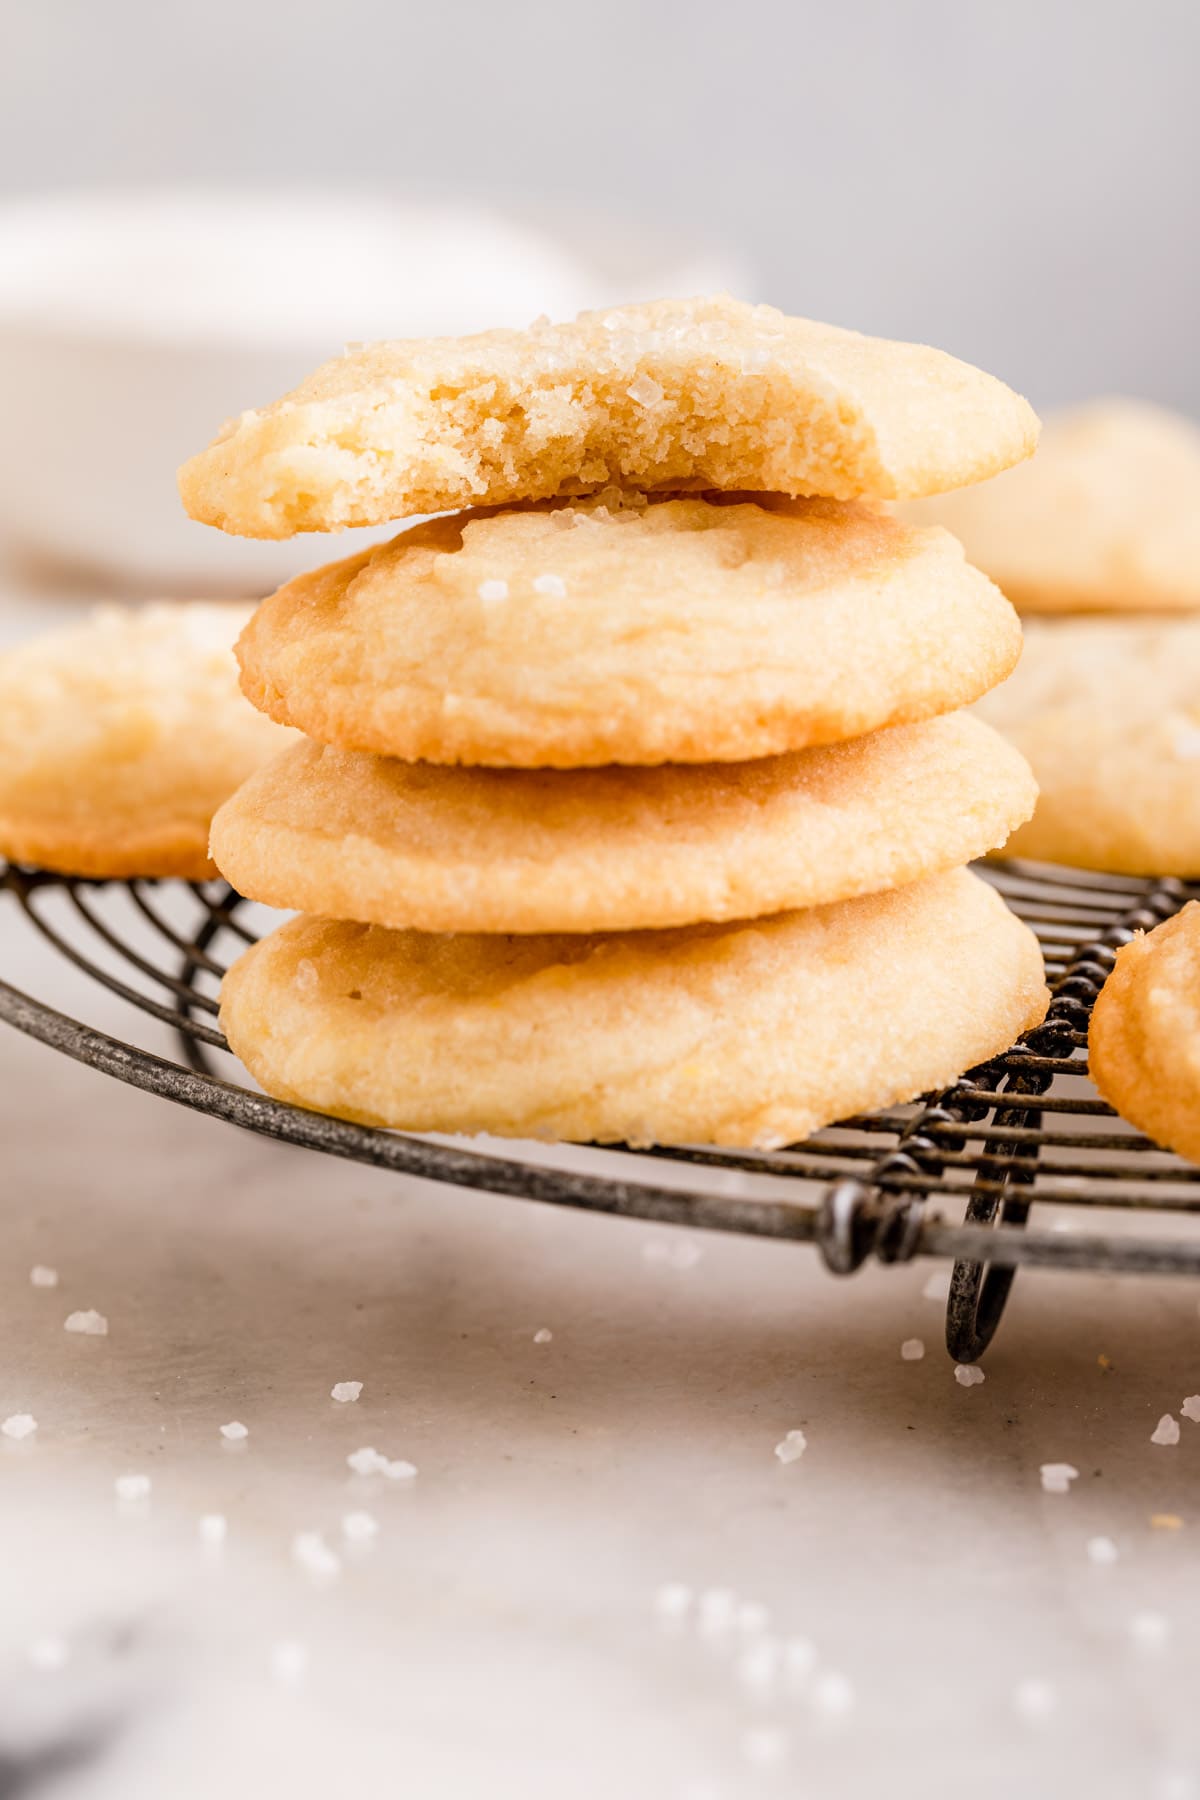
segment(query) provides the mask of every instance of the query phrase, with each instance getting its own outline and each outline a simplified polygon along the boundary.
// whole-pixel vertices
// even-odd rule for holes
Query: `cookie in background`
[[[1019,827],[1005,848],[1005,854],[1125,874],[1200,876],[1200,618],[1097,617],[1026,620],[1022,658],[1015,674],[979,702],[977,711],[1023,753],[1032,767],[1041,793],[1032,819]]]
[[[217,873],[207,851],[211,815],[237,787],[295,736],[258,713],[239,692],[233,646],[252,609],[221,602],[175,602],[135,608],[102,606],[81,622],[38,637],[0,653],[0,855],[68,874],[102,878],[169,877],[204,879]]]
[[[1090,404],[1046,415],[1037,456],[981,484],[899,508],[914,523],[941,523],[959,538],[970,561],[994,579],[1019,611],[1028,613],[1145,612],[1200,609],[1200,428],[1182,416],[1141,401],[1100,398]]]
[[[1200,903],[1194,901],[1147,934],[1140,933],[1119,951],[1115,966],[1093,1010],[1089,1033],[1090,1074],[1102,1095],[1125,1118],[1161,1145],[1200,1162]]]

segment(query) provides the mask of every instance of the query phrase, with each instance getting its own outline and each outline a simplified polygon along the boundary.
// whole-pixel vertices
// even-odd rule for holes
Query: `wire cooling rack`
[[[481,1147],[353,1125],[282,1103],[249,1088],[218,1027],[216,996],[225,967],[272,920],[222,884],[87,881],[0,864],[0,889],[45,945],[141,1015],[130,1040],[119,1039],[0,981],[0,1019],[72,1057],[137,1087],[277,1139],[414,1176],[656,1222],[812,1242],[833,1272],[847,1275],[872,1257],[891,1264],[919,1255],[954,1258],[947,1312],[947,1348],[956,1361],[975,1361],[996,1331],[1018,1265],[1200,1274],[1200,1232],[1186,1215],[1200,1214],[1200,1169],[1164,1152],[1117,1120],[1086,1082],[1086,1035],[1091,1007],[1121,944],[1176,911],[1196,891],[1177,881],[1109,877],[1032,864],[998,864],[982,870],[1039,936],[1054,996],[1046,1021],[1007,1052],[922,1102],[852,1119],[788,1150],[757,1154],[698,1149],[572,1151],[570,1166],[545,1147],[475,1140]],[[1046,1229],[1027,1223],[1037,1202],[1072,1208]]]

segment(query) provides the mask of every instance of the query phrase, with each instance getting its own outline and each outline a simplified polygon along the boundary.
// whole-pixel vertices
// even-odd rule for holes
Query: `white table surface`
[[[126,1088],[0,1027],[0,1415],[35,1414],[36,1436],[0,1444],[0,1795],[13,1800],[123,1800],[341,1794],[647,1800],[865,1799],[1032,1800],[1059,1794],[1181,1800],[1200,1793],[1200,1726],[1196,1713],[1200,1426],[1185,1420],[1177,1447],[1152,1446],[1154,1423],[1200,1387],[1200,1315],[1192,1282],[1022,1274],[980,1387],[959,1386],[941,1345],[942,1305],[923,1293],[936,1264],[831,1279],[806,1247],[684,1234],[417,1183],[263,1141]],[[118,1032],[138,1028],[120,1002],[77,985],[0,899],[0,975],[53,1002],[90,1005],[89,1019]],[[732,1591],[767,1619],[711,1632],[655,1616],[664,1583]],[[352,1475],[344,1459],[363,1444],[419,1465],[411,1484]],[[773,1643],[814,1645],[817,1674],[806,1683],[769,1679]],[[300,1531],[323,1532],[341,1569],[322,1581],[294,1561]],[[380,1526],[365,1550],[342,1542],[341,1516],[365,1508]],[[108,1316],[107,1338],[65,1333],[65,1315],[89,1307]],[[1039,1465],[1067,1461],[1081,1472],[1065,1496],[1042,1491]],[[147,1504],[118,1504],[113,1481],[128,1472],[152,1477]],[[228,1517],[224,1551],[205,1550],[196,1523],[208,1511]],[[807,1453],[783,1466],[773,1448],[794,1427],[807,1434]],[[1103,1534],[1118,1547],[1111,1567],[1089,1561],[1087,1540]],[[834,1717],[830,1672],[852,1685],[853,1706]],[[244,1445],[225,1445],[218,1427],[237,1418],[250,1428]],[[358,1403],[334,1404],[331,1385],[362,1380]],[[57,1267],[57,1289],[31,1286],[33,1263]],[[928,1347],[919,1363],[899,1357],[910,1336]]]

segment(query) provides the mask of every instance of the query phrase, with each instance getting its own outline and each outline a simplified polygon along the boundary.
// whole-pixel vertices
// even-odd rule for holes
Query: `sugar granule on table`
[[[693,1599],[692,1589],[682,1582],[664,1582],[656,1589],[653,1601],[654,1613],[665,1622],[677,1623],[686,1618],[692,1607]]]
[[[69,1645],[62,1637],[48,1635],[34,1639],[28,1646],[27,1655],[28,1661],[34,1668],[45,1672],[56,1671],[64,1667],[69,1659]]]
[[[390,1460],[372,1446],[366,1446],[347,1455],[347,1463],[354,1472],[362,1475],[381,1474],[392,1480],[412,1480],[418,1473],[416,1465],[404,1459]]]
[[[234,1420],[220,1426],[220,1435],[228,1442],[242,1442],[250,1435],[248,1429],[242,1422]]]
[[[1163,1414],[1150,1437],[1151,1444],[1162,1446],[1174,1446],[1180,1442],[1181,1430],[1178,1420],[1171,1414]]]
[[[753,1767],[768,1768],[777,1766],[787,1759],[790,1746],[789,1735],[782,1727],[761,1725],[748,1728],[742,1734],[740,1742],[742,1755],[745,1761]]]
[[[803,1431],[797,1428],[788,1431],[783,1438],[774,1446],[774,1454],[781,1464],[789,1464],[799,1459],[805,1452],[808,1446],[806,1437]]]
[[[540,1345],[551,1342],[553,1338],[553,1333],[549,1328],[543,1327],[537,1330],[533,1335],[533,1342]]]
[[[32,1286],[43,1289],[52,1289],[57,1287],[59,1283],[59,1274],[57,1269],[46,1265],[37,1264],[30,1268],[29,1279]]]
[[[1053,1494],[1064,1494],[1070,1492],[1070,1484],[1079,1477],[1079,1471],[1073,1464],[1061,1463],[1042,1463],[1040,1470],[1041,1486],[1045,1492]]]
[[[825,1717],[830,1719],[846,1717],[853,1709],[855,1704],[855,1693],[852,1685],[846,1676],[835,1670],[823,1672],[812,1685],[811,1696],[813,1707]]]
[[[910,1338],[903,1341],[900,1347],[900,1353],[901,1359],[907,1362],[915,1362],[924,1359],[926,1348],[923,1340],[916,1338]]]
[[[947,1270],[937,1270],[928,1277],[922,1289],[922,1294],[924,1298],[935,1301],[946,1301],[949,1296],[951,1280],[951,1272]]]
[[[270,1648],[269,1669],[273,1679],[283,1685],[292,1685],[300,1681],[308,1671],[309,1655],[306,1647],[297,1640],[280,1640]]]
[[[954,1370],[954,1378],[959,1385],[969,1388],[983,1383],[986,1379],[985,1372],[976,1365],[956,1364]]]
[[[478,585],[477,592],[478,598],[487,603],[498,603],[507,600],[509,595],[508,584],[506,580],[493,578],[484,580]]]
[[[149,1497],[151,1490],[151,1478],[143,1473],[132,1473],[116,1477],[114,1484],[114,1491],[119,1501],[140,1501]]]
[[[227,1536],[227,1518],[221,1513],[208,1513],[200,1516],[197,1527],[199,1537],[204,1545],[214,1548],[224,1544]]]
[[[736,1597],[732,1589],[718,1587],[705,1589],[699,1596],[698,1618],[701,1630],[707,1635],[724,1633],[733,1627],[736,1617]]]
[[[36,1433],[38,1428],[37,1420],[30,1413],[19,1413],[7,1417],[0,1426],[0,1430],[7,1437],[14,1440],[22,1440]]]
[[[687,1238],[678,1239],[664,1236],[648,1238],[641,1246],[641,1254],[644,1261],[653,1264],[661,1264],[682,1271],[694,1267],[700,1260],[703,1253],[700,1245]]]
[[[776,1639],[766,1637],[742,1651],[737,1660],[736,1669],[742,1685],[760,1696],[767,1694],[777,1685],[782,1666],[782,1646]]]
[[[1180,1413],[1183,1418],[1193,1422],[1200,1422],[1200,1393],[1185,1398],[1180,1407]]]
[[[68,1332],[79,1334],[100,1336],[107,1335],[109,1327],[107,1318],[97,1311],[90,1309],[71,1312],[64,1322],[64,1329]]]
[[[532,584],[534,591],[540,595],[548,597],[561,598],[567,597],[567,586],[562,577],[551,573],[545,573],[536,577]]]
[[[1118,1559],[1119,1552],[1115,1543],[1111,1538],[1104,1536],[1094,1536],[1087,1541],[1086,1550],[1089,1561],[1098,1566],[1106,1566],[1114,1564]]]
[[[373,1515],[363,1510],[356,1510],[344,1514],[341,1521],[343,1535],[349,1542],[364,1543],[372,1540],[378,1535],[379,1525]]]
[[[330,1390],[332,1399],[336,1402],[345,1404],[357,1402],[363,1390],[363,1381],[337,1381]]]
[[[347,1463],[354,1472],[361,1475],[368,1475],[382,1472],[386,1465],[387,1460],[373,1447],[365,1446],[347,1455]]]
[[[339,1574],[341,1569],[341,1561],[319,1532],[310,1530],[296,1533],[292,1540],[292,1555],[294,1560],[312,1576],[319,1579],[329,1579]]]
[[[1027,1678],[1018,1683],[1013,1693],[1013,1705],[1019,1716],[1031,1723],[1042,1723],[1052,1716],[1057,1708],[1057,1694],[1050,1682],[1037,1678]]]
[[[817,1664],[818,1654],[816,1645],[809,1639],[795,1637],[785,1640],[783,1648],[783,1667],[785,1678],[794,1689],[804,1687],[808,1682]]]
[[[1166,1648],[1171,1632],[1170,1623],[1166,1616],[1159,1612],[1147,1610],[1135,1614],[1129,1622],[1130,1635],[1137,1649],[1149,1652],[1158,1652]]]

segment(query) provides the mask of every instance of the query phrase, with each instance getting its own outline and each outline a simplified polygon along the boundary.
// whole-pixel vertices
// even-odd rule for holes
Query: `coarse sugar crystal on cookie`
[[[991,887],[963,869],[899,889],[745,923],[685,927],[669,932],[519,936],[421,933],[298,916],[243,954],[224,979],[219,1018],[235,1052],[269,1094],[305,1107],[381,1127],[550,1139],[772,1148],[804,1137],[834,1119],[912,1098],[998,1053],[1043,1018],[1048,998],[1038,941]]]
[[[720,297],[636,304],[583,315],[567,324],[538,321],[526,331],[494,331],[471,337],[387,342],[355,348],[316,371],[301,387],[262,410],[243,412],[180,471],[180,489],[191,516],[233,533],[265,538],[375,524],[418,514],[597,490],[611,483],[644,491],[717,488],[886,499],[934,493],[989,477],[1033,452],[1038,426],[1029,404],[994,378],[933,348],[879,339]]]
[[[261,716],[239,693],[233,645],[252,608],[219,601],[99,607],[88,618],[0,653],[0,852],[10,860],[92,877],[174,876],[200,880],[216,873],[206,851],[212,814],[248,775],[290,741],[291,735]]]
[[[1160,1144],[1200,1162],[1200,902],[1194,901],[1147,934],[1139,934],[1118,952],[1115,966],[1094,1007],[1089,1033],[1089,1072],[1102,1095],[1122,1116]]]
[[[1104,400],[1047,417],[1038,455],[1026,466],[1015,468],[978,487],[915,504],[907,514],[914,522],[941,523],[961,539],[969,559],[994,579],[1022,613],[1200,611],[1200,429],[1192,421],[1140,401]]]
[[[915,529],[864,505],[762,496],[624,497],[612,490],[587,501],[449,516],[410,528],[389,543],[296,579],[263,603],[238,644],[244,691],[263,711],[325,743],[409,759],[522,767],[743,760],[839,740],[951,710],[978,697],[1012,670],[1020,651],[1020,622],[993,584],[969,566],[949,533]]]
[[[301,742],[252,777],[214,818],[212,852],[223,874],[242,894],[270,905],[324,916],[419,930],[517,933],[626,930],[753,917],[894,887],[994,850],[1033,809],[1037,788],[1021,755],[979,720],[961,712],[842,743],[752,762],[540,771],[413,764]]]
[[[1014,675],[979,704],[979,712],[1021,750],[1031,764],[1040,790],[1035,816],[1013,834],[1005,853],[1118,873],[1200,877],[1200,618],[1099,618],[1026,621],[1023,657]]]

